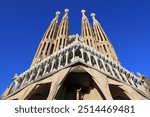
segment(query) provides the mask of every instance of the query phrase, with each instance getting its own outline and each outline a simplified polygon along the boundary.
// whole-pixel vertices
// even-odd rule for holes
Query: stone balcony
[[[29,69],[23,73],[18,76],[19,75],[15,75],[12,82],[7,91],[3,97],[4,98],[6,98],[18,92],[26,87],[31,84],[38,81],[43,79],[65,68],[78,63],[88,67],[90,67],[108,76],[125,84],[129,85],[143,95],[144,95],[150,99],[148,95],[144,93],[143,89],[147,90],[145,89],[148,88],[144,86],[142,82],[142,79],[139,77],[130,72],[119,64],[117,61],[112,60],[104,55],[104,54],[99,53],[97,50],[91,48],[87,45],[84,44],[79,41],[76,40],[64,48],[54,53],[50,56],[41,61],[34,66],[33,66]]]

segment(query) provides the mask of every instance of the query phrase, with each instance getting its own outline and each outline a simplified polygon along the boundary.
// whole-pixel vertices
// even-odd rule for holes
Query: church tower
[[[112,45],[109,40],[106,34],[98,21],[96,20],[95,15],[96,14],[92,13],[91,14],[93,20],[93,24],[94,36],[96,40],[97,46],[97,48],[99,52],[104,54],[108,57],[116,61],[118,61],[118,58],[112,46]]]
[[[54,52],[54,47],[56,46],[55,43],[56,37],[58,30],[58,20],[60,13],[61,12],[57,11],[56,14],[55,18],[52,20],[42,39],[40,43],[34,58],[31,66],[32,66],[39,62],[43,59],[50,55]]]
[[[65,47],[67,44],[67,42],[69,34],[69,29],[68,24],[69,26],[68,19],[68,14],[69,10],[67,9],[65,9],[65,13],[60,24],[57,34],[57,36],[55,44],[55,52],[56,52],[61,49]]]
[[[88,19],[85,14],[86,11],[84,10],[81,11],[82,15],[82,30],[81,28],[82,32],[81,30],[81,36],[83,40],[84,43],[95,49],[97,49],[96,42],[94,38],[94,34],[91,26],[88,20]]]
[[[30,68],[21,74],[20,75],[16,75],[12,78],[12,82],[2,95],[2,100],[150,100],[150,83],[148,79],[144,76],[139,73],[136,75],[132,72],[123,67],[120,63],[113,47],[105,32],[96,18],[94,13],[91,14],[93,21],[93,28],[90,24],[89,20],[85,14],[85,10],[81,10],[82,16],[81,20],[82,24],[81,35],[70,35],[69,32],[68,9],[65,9],[65,13],[59,25],[58,20],[60,13],[59,11],[56,12],[56,16],[51,22],[42,39],[40,43]]]

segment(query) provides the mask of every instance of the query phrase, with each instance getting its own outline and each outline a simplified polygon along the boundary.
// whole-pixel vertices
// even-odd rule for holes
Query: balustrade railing
[[[44,78],[44,76],[49,74],[50,75],[70,65],[80,61],[81,62],[86,65],[99,71],[113,78],[131,86],[139,90],[144,87],[141,82],[141,79],[130,72],[126,69],[121,66],[117,61],[112,60],[104,55],[93,49],[87,45],[84,44],[78,41],[74,41],[74,42],[70,44],[64,48],[54,53],[50,56],[46,58],[29,69],[20,75],[18,77],[16,74],[11,85],[10,86],[10,90],[8,94],[9,95],[14,93],[18,91],[28,85],[40,79]]]

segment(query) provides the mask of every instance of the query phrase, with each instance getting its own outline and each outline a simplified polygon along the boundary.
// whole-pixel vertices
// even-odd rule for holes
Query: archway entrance
[[[69,74],[65,80],[62,85],[59,89],[56,95],[55,99],[58,100],[98,100],[102,99],[102,100],[106,99],[100,89],[99,89],[97,85],[93,80],[91,76],[87,73],[81,73],[73,72]]]
[[[109,85],[110,91],[112,96],[114,100],[131,100],[129,96],[125,93],[125,91],[118,86],[116,85]]]
[[[41,84],[36,86],[29,94],[26,99],[27,100],[47,100],[47,96],[48,97],[51,85],[50,83],[44,83],[46,84]]]

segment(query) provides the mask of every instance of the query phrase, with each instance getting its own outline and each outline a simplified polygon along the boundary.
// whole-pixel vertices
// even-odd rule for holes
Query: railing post
[[[89,60],[89,64],[92,66],[90,54],[88,51],[87,54],[89,59],[87,60]]]
[[[53,69],[55,60],[54,59],[53,57],[52,61],[52,65],[50,71],[50,73]]]
[[[48,67],[48,62],[46,62],[46,66],[45,64],[43,75],[45,74]]]
[[[75,60],[75,48],[73,47],[72,51],[73,55],[72,62],[76,61]]]
[[[41,71],[41,67],[43,66],[39,66],[39,67],[38,71],[34,80],[36,80],[38,78]]]
[[[27,84],[31,82],[29,81],[31,81],[34,74],[34,72],[33,70],[27,83]]]
[[[65,66],[68,65],[68,56],[69,52],[67,50],[66,55],[66,59]]]
[[[62,66],[61,65],[62,55],[60,54],[59,58],[58,69]]]

